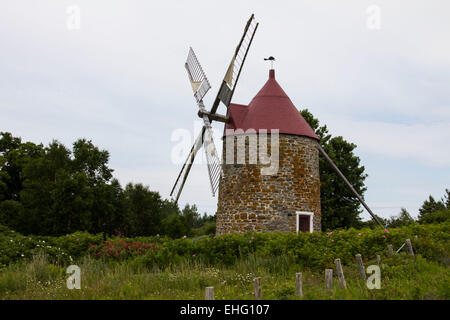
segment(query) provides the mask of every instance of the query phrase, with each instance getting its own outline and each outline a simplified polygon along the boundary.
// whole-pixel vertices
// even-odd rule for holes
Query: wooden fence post
[[[214,287],[206,287],[205,294],[205,300],[214,300]]]
[[[341,288],[346,288],[346,284],[345,279],[343,272],[342,265],[341,267],[341,262],[339,258],[338,258],[334,260],[336,261],[335,262],[337,273],[337,274]]]
[[[393,248],[391,244],[388,244],[388,254],[389,256],[393,256],[394,254]]]
[[[379,266],[381,262],[381,260],[380,255],[376,255],[377,263]]]
[[[261,281],[261,277],[260,279],[259,277],[254,279],[254,300],[261,300],[262,298]]]
[[[296,294],[300,296],[300,299],[304,298],[303,297],[302,280],[302,273],[296,273]]]
[[[414,253],[410,239],[406,239],[407,251],[409,254],[414,255]]]
[[[362,259],[361,254],[356,254],[356,258],[361,279],[366,279],[366,275],[365,270]]]
[[[333,269],[325,269],[325,285],[326,289],[332,289],[333,277]]]

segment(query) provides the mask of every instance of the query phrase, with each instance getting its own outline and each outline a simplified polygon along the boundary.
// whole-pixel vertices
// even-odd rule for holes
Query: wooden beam
[[[333,275],[333,269],[325,269],[325,285],[326,289],[332,289]]]
[[[296,273],[296,294],[299,295],[300,299],[304,298],[303,297],[303,292],[302,277],[302,273]]]
[[[407,251],[409,254],[414,255],[414,253],[410,239],[406,239]]]
[[[346,283],[342,268],[341,261],[338,257],[336,260],[335,258],[335,262],[337,274],[341,288],[346,288]]]
[[[363,263],[361,254],[356,254],[356,258],[358,266],[359,274],[360,274],[360,278],[366,280],[366,275],[364,265]]]
[[[384,228],[383,224],[379,221],[375,215],[367,205],[362,198],[353,187],[343,174],[338,168],[320,145],[318,142],[318,149],[330,164],[332,167],[338,174],[343,180],[345,183],[354,194],[360,202],[366,209],[368,212],[377,223]]]
[[[198,111],[198,115],[201,119],[204,115],[208,116],[209,120],[212,121],[217,121],[225,123],[229,122],[229,117],[226,117],[226,116],[214,113],[211,113],[205,110],[200,110]]]
[[[261,300],[262,298],[261,280],[261,279],[259,276],[258,278],[254,278],[254,300]]]
[[[205,294],[205,300],[214,300],[214,287],[206,287]]]

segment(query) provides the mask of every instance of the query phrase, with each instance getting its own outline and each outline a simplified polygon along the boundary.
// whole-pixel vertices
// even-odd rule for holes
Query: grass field
[[[132,262],[114,262],[85,256],[74,262],[81,268],[81,289],[68,290],[66,286],[67,275],[64,267],[48,263],[46,256],[42,254],[35,255],[31,261],[14,263],[0,271],[0,299],[204,299],[205,287],[213,285],[216,299],[253,299],[253,278],[261,277],[263,299],[300,299],[295,293],[295,272],[303,272],[303,299],[450,299],[450,275],[448,267],[438,263],[428,261],[419,255],[413,256],[402,253],[390,258],[383,258],[381,265],[381,289],[367,289],[365,281],[360,280],[355,261],[343,267],[348,289],[341,289],[334,274],[333,289],[327,290],[324,283],[324,272],[303,270],[291,260],[289,256],[281,256],[263,259],[253,255],[240,259],[232,266],[211,267],[191,260],[184,260],[174,265],[161,270],[157,268],[148,269]],[[366,261],[364,265],[376,264],[376,261]]]
[[[295,274],[301,272],[303,276],[303,299],[450,299],[450,223],[421,225],[417,224],[388,230],[354,229],[297,234],[283,233],[254,233],[172,239],[166,237],[110,238],[103,242],[102,236],[79,232],[58,237],[25,236],[0,225],[0,299],[205,299],[205,287],[214,286],[215,299],[253,299],[253,282],[256,277],[261,278],[263,299],[300,299],[295,290]],[[377,264],[375,255],[380,255],[381,289],[368,289],[365,281],[360,279],[355,254],[362,254],[365,267]],[[81,271],[81,289],[68,290],[66,283],[68,276],[65,269],[70,265],[77,265]],[[395,250],[401,247],[406,239],[411,239],[415,255],[408,255],[404,249],[392,256],[387,256],[387,245],[391,244]],[[340,258],[348,288],[340,288],[334,263],[335,258]],[[328,267],[333,269],[333,289],[325,289],[325,271]]]

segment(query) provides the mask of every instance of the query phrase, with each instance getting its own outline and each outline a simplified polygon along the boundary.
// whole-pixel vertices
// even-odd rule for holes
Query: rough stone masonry
[[[313,230],[321,230],[320,178],[319,171],[319,152],[317,148],[318,141],[309,137],[279,133],[279,165],[277,173],[273,175],[261,175],[261,168],[271,166],[258,161],[256,165],[249,162],[249,134],[245,139],[245,164],[240,164],[236,161],[232,164],[226,164],[226,154],[232,150],[226,150],[227,139],[234,139],[234,156],[237,156],[238,135],[229,135],[223,137],[223,177],[220,182],[219,188],[218,207],[216,219],[216,231],[218,235],[232,232],[267,231],[296,232],[296,211],[306,211],[314,213],[313,224]],[[271,153],[270,138],[267,147],[268,153]],[[259,153],[260,145],[258,140],[257,148]]]

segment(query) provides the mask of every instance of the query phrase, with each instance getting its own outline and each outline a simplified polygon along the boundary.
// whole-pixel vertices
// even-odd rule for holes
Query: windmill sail
[[[201,101],[211,87],[207,78],[192,48],[190,48],[187,59],[185,63],[185,67],[187,71],[188,75],[197,103]]]
[[[219,185],[220,179],[223,175],[221,163],[213,139],[211,123],[214,116],[221,100],[228,107],[237,84],[244,63],[258,25],[252,14],[245,27],[244,32],[235,51],[210,112],[207,112],[203,102],[203,98],[211,87],[207,78],[192,48],[190,48],[185,65],[199,110],[199,116],[203,118],[204,124],[202,131],[196,140],[179,174],[170,194],[170,196],[175,196],[175,202],[177,202],[187,178],[198,150],[204,145],[213,197],[217,191]]]
[[[205,126],[206,130],[204,136],[204,148],[207,161],[208,172],[210,180],[212,193],[214,197],[219,185],[220,179],[222,176],[222,169],[221,162],[216,149],[213,139],[211,126]]]
[[[236,48],[218,93],[210,113],[215,113],[217,109],[221,100],[227,107],[230,103],[246,58],[248,52],[252,42],[258,26],[253,14],[252,14],[245,27],[244,32]]]
[[[202,130],[194,143],[186,160],[184,164],[171,191],[170,196],[175,196],[175,202],[177,202],[179,198],[184,185],[193,163],[196,155],[198,151],[202,146],[203,142],[203,136],[205,131],[205,127],[203,127]]]

